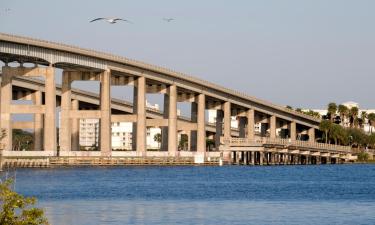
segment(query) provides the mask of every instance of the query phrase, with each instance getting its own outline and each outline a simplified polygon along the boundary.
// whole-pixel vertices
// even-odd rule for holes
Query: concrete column
[[[187,136],[188,143],[187,150],[190,151],[191,149],[191,131],[188,131],[186,132]]]
[[[137,121],[135,126],[133,126],[133,145],[135,148],[139,156],[145,156],[146,154],[146,146],[147,148],[146,141],[146,88],[146,78],[144,77],[139,77],[136,82],[136,84],[134,88],[134,111],[137,115]]]
[[[205,95],[203,94],[199,94],[197,100],[198,109],[197,116],[197,152],[203,153],[203,155],[206,151],[206,140],[205,121]]]
[[[255,116],[254,109],[250,109],[248,110],[247,111],[247,138],[253,140],[254,138],[254,130],[255,120]]]
[[[45,111],[44,120],[45,118],[44,125],[44,150],[47,151],[57,151],[56,142],[56,97],[55,76],[54,69],[51,65],[47,70],[47,74],[45,76]]]
[[[1,129],[5,129],[5,135],[1,141],[4,145],[4,149],[2,150],[11,151],[12,149],[12,132],[10,107],[12,100],[12,78],[7,69],[11,68],[5,65],[2,69],[1,90]]]
[[[260,157],[259,161],[260,159],[259,164],[262,165],[263,165],[264,161],[264,152],[261,151],[260,153]]]
[[[320,156],[316,156],[316,163],[317,165],[321,164],[321,157]]]
[[[290,139],[293,141],[297,140],[296,139],[296,135],[297,137],[296,132],[296,123],[297,122],[293,121],[291,122],[290,123]]]
[[[271,139],[275,139],[276,137],[276,116],[274,115],[273,114],[270,118],[270,137]]]
[[[111,101],[110,92],[111,84],[111,72],[108,70],[106,70],[101,73],[100,79],[101,77],[100,90],[100,108],[101,112],[100,127],[100,147],[101,155],[104,156],[111,156]]]
[[[224,112],[224,138],[230,138],[231,136],[231,104],[230,102],[226,102],[223,104]]]
[[[169,86],[168,90],[169,98],[169,108],[168,129],[168,152],[169,156],[175,156],[177,151],[177,100],[177,88],[175,84]]]
[[[220,137],[222,136],[222,132],[223,126],[222,127],[223,121],[223,111],[221,110],[217,110],[216,113],[216,128],[215,141],[215,145],[216,149],[218,149],[220,145]]]
[[[62,82],[61,103],[60,134],[59,141],[60,139],[60,151],[70,151],[71,149],[71,122],[70,118],[71,100],[71,84],[70,73],[64,71],[62,75]]]
[[[251,153],[251,165],[255,165],[255,153],[253,150]]]
[[[43,114],[41,114],[37,113],[39,114],[34,114],[34,150],[37,151],[41,151],[43,148]],[[40,91],[35,91],[33,95],[33,103],[38,106],[41,106],[42,104],[42,92]]]
[[[74,118],[72,119],[71,120],[71,147],[72,151],[76,151],[80,150],[79,136],[80,124],[80,119]],[[72,110],[79,110],[79,101],[73,98],[71,108],[72,106]]]
[[[326,157],[326,164],[331,164],[331,157]]]
[[[191,119],[192,123],[198,123],[198,106],[197,102],[192,102],[191,105]],[[190,142],[191,140],[191,150],[193,151],[197,151],[197,139],[198,133],[197,135],[197,130],[192,130],[191,133]]]
[[[309,128],[308,132],[309,138],[309,142],[315,142],[315,128]]]
[[[246,123],[247,119],[244,117],[239,117],[238,120],[239,136],[241,138],[245,138],[246,130],[245,132]]]
[[[161,136],[162,134],[161,149],[163,151],[168,151],[168,126],[165,126],[161,127]],[[169,96],[168,94],[164,94],[164,102],[163,113],[163,117],[164,119],[168,119],[169,117]],[[191,142],[190,140],[189,138],[189,142]],[[190,151],[190,148],[189,149]]]

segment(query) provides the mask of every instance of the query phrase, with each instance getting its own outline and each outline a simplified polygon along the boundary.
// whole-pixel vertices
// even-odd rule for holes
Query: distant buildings
[[[360,119],[362,112],[366,112],[367,114],[374,113],[375,113],[375,109],[361,109],[358,103],[351,101],[347,101],[349,102],[345,102],[341,104],[344,105],[349,109],[356,107],[360,110],[358,112],[358,116]],[[372,131],[373,132],[375,132],[375,128],[372,126],[370,126],[369,121],[366,119],[363,124],[362,128],[364,131],[368,133]],[[326,115],[327,115],[328,110],[326,109],[313,109],[314,112],[318,112],[322,117]],[[350,126],[350,123],[349,118],[346,118],[345,121],[342,121],[343,126],[348,127]],[[304,109],[303,111],[309,111],[308,109]],[[339,115],[338,112],[337,115]]]
[[[98,147],[99,143],[99,119],[80,119],[79,140],[79,144],[81,148],[87,149],[94,148]],[[111,128],[112,136],[112,150],[132,150],[132,134],[133,124],[130,122],[116,122],[112,124]],[[160,143],[154,140],[154,136],[159,133],[161,133],[161,129],[158,127],[148,127],[146,132],[148,133],[146,138],[147,142],[147,149],[159,149]],[[146,102],[146,107],[152,109],[159,110],[159,104],[152,105]]]

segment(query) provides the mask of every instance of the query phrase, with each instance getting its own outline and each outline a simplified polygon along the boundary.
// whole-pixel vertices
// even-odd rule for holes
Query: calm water
[[[375,224],[375,165],[322,165],[320,166],[295,166],[249,167],[232,166],[218,167],[142,167],[96,168],[77,168],[17,170],[16,190],[26,195],[39,197],[40,206],[45,208],[47,216],[52,224],[216,224]]]

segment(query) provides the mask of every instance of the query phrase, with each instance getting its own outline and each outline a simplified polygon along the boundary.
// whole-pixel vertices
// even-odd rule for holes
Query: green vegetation
[[[189,149],[187,149],[188,147],[188,135],[184,134],[182,134],[180,139],[178,148],[180,149],[187,150]]]
[[[34,141],[33,135],[32,133],[19,129],[14,129],[13,132],[13,150],[15,151],[28,150],[32,150],[33,148],[33,139]]]
[[[160,133],[158,133],[154,135],[154,141],[158,143],[158,147],[160,148],[161,140],[162,142],[162,137]]]
[[[25,197],[17,193],[11,189],[13,181],[9,179],[0,183],[0,203],[1,207],[0,218],[0,224],[15,225],[44,225],[49,224],[47,220],[44,215],[44,211],[41,209],[33,207],[37,202],[36,198],[30,197]]]
[[[357,107],[353,107],[349,109],[346,106],[342,105],[337,106],[335,103],[329,103],[327,109],[328,113],[326,118],[321,121],[320,127],[319,127],[323,134],[322,139],[326,143],[352,146],[352,147],[360,149],[370,148],[371,149],[375,149],[375,133],[366,134],[362,129],[366,120],[367,119],[370,124],[374,126],[375,124],[375,114],[373,113],[369,114],[362,112],[359,118],[359,111]],[[349,125],[344,123],[349,120]],[[337,119],[336,114],[339,114],[338,118]],[[343,126],[346,125],[347,127]]]

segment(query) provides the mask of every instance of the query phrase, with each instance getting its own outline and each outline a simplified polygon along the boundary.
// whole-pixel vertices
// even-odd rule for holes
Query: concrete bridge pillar
[[[205,154],[206,150],[206,140],[205,121],[205,95],[203,94],[199,94],[197,98],[197,104],[198,108],[197,117],[197,152],[204,154]]]
[[[4,144],[4,149],[2,150],[11,151],[12,149],[12,135],[11,116],[10,109],[12,98],[12,76],[9,72],[10,67],[5,65],[2,69],[1,90],[1,129],[5,129],[5,136],[2,140],[3,146]]]
[[[43,147],[43,114],[42,114],[36,113],[38,114],[34,114],[34,150],[37,151],[41,151]],[[39,106],[43,105],[42,104],[42,92],[38,90],[33,93],[33,104]]]
[[[72,151],[76,151],[80,150],[79,135],[80,123],[80,119],[76,118],[72,118],[74,119],[71,119],[71,149]],[[79,101],[75,99],[73,99],[71,103],[72,110],[79,110]]]
[[[309,128],[308,133],[309,138],[309,142],[313,142],[311,143],[315,142],[315,128]]]
[[[259,161],[259,165],[263,165],[264,163],[264,157],[265,153],[263,151],[259,152],[260,154],[259,153],[260,156]]]
[[[254,109],[250,109],[248,110],[247,111],[247,138],[253,140],[254,138],[254,132],[255,118],[255,114]]]
[[[294,121],[290,122],[290,139],[293,141],[297,140],[296,139],[297,134],[296,133],[296,123],[297,122]]]
[[[276,137],[276,116],[274,115],[273,114],[270,118],[270,137],[271,139],[275,139]]]
[[[111,136],[112,138],[111,131],[111,99],[110,95],[111,81],[111,72],[108,70],[106,70],[102,72],[100,77],[101,81],[100,86],[100,108],[101,112],[100,125],[100,147],[101,155],[104,156],[110,156],[112,148],[111,147]]]
[[[134,91],[134,98],[133,102],[134,106],[133,111],[137,116],[137,121],[133,126],[133,148],[135,148],[138,156],[145,156],[146,154],[146,98],[146,78],[144,77],[138,77],[135,82]]]
[[[61,97],[60,128],[60,139],[59,137],[60,145],[60,151],[70,151],[71,149],[71,125],[70,121],[71,121],[70,117],[71,101],[71,82],[70,73],[64,71],[62,74],[62,80]]]
[[[230,102],[226,102],[223,104],[224,112],[224,138],[230,138],[231,136],[231,104]]]
[[[168,126],[164,126],[162,127],[161,128],[161,139],[162,137],[161,145],[161,149],[164,151],[168,151]],[[164,98],[163,117],[164,119],[168,119],[169,117],[169,96],[168,94],[164,94]],[[195,103],[192,103],[192,107],[191,108],[192,112],[192,116],[191,118],[193,122],[195,114],[194,108],[195,104]],[[191,138],[195,137],[196,133],[195,135],[194,131],[191,131],[191,133],[190,138]],[[195,145],[196,144],[192,144],[190,149],[189,147],[189,151],[190,150],[194,149]],[[193,143],[195,142],[189,139],[189,143]]]
[[[223,123],[223,119],[224,115],[222,110],[217,110],[216,113],[216,128],[215,141],[215,145],[216,149],[218,149],[220,145],[220,138],[222,135]]]
[[[44,120],[45,118],[44,125],[44,150],[47,151],[55,151],[57,150],[57,146],[56,141],[57,141],[56,134],[56,97],[55,76],[55,72],[54,68],[51,66],[46,69],[45,80],[45,111]]]
[[[251,158],[251,165],[255,165],[255,152],[253,151],[250,152]]]
[[[177,88],[175,84],[173,84],[168,87],[169,103],[169,107],[168,128],[168,152],[169,156],[175,156],[177,152]]]
[[[239,138],[245,138],[246,134],[245,136],[246,132],[245,128],[246,126],[246,118],[244,117],[238,117],[238,122],[239,134]]]

